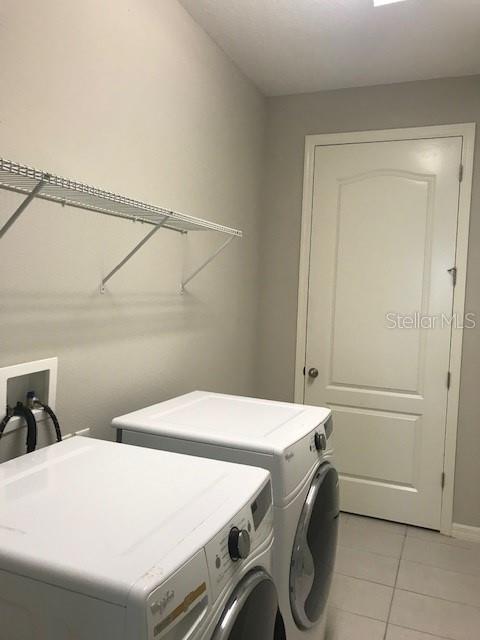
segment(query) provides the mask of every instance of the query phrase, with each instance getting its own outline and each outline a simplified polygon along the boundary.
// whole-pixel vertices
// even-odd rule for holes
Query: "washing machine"
[[[275,586],[270,576],[273,533],[272,493],[270,477],[266,470],[78,437],[73,438],[0,465],[0,640],[192,640],[267,640],[273,637],[278,604]]]
[[[277,624],[276,637],[281,640],[286,634],[287,640],[320,640],[325,634],[327,606],[336,553],[339,510],[338,493],[338,476],[328,451],[329,441],[333,426],[330,409],[196,391],[114,419],[113,424],[119,441],[132,444],[262,467],[272,473],[274,504],[274,529],[275,533],[273,575],[279,596],[283,624]]]

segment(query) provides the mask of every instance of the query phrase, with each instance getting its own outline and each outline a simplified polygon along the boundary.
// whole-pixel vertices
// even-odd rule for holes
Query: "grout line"
[[[459,571],[458,569],[446,568],[437,564],[434,564],[423,562],[417,559],[414,560],[404,557],[405,562],[413,565],[417,565],[420,567],[427,567],[430,569],[440,571],[449,574],[453,574],[457,576],[468,576],[476,579],[480,581],[480,571],[476,573],[468,573],[464,571]]]
[[[480,605],[476,605],[459,601],[457,600],[452,600],[438,596],[412,590],[413,589],[407,589],[403,587],[395,587],[396,590],[414,594],[423,597],[441,601],[442,602],[446,602],[473,609],[480,610]]]
[[[480,579],[480,570],[474,573],[452,569],[448,569],[444,567],[439,565],[420,561],[419,559],[401,558],[408,562],[413,564],[417,564],[421,566],[428,567],[432,569],[437,569],[446,572],[453,573],[464,576],[468,576]]]
[[[392,589],[395,587],[393,585],[380,582],[376,581],[366,578],[362,578],[348,574],[339,572],[340,571],[335,570],[333,575],[336,575],[349,578],[353,580],[361,582],[365,582],[390,589]],[[358,615],[362,615],[364,614],[360,614]]]
[[[420,631],[411,627],[408,627],[395,624],[391,624],[389,625],[393,628],[394,627],[398,629],[404,629],[412,631],[418,634],[418,633],[426,635],[436,639],[445,640],[451,640],[453,639],[445,636],[440,636],[424,631]]]
[[[361,578],[357,576],[335,570],[334,575],[345,577],[358,581],[385,587],[391,589],[411,593],[420,596],[434,599],[475,609],[480,610],[480,604],[478,605],[450,599],[424,592],[417,591],[404,587],[398,587],[398,578],[400,566],[402,558],[399,558],[395,578],[394,584],[389,584],[362,577]],[[364,614],[356,614],[366,617]],[[468,574],[458,574],[461,575],[470,575]],[[421,565],[425,567],[430,565]],[[434,569],[436,567],[430,567]]]
[[[354,546],[338,542],[338,547],[340,547],[351,550],[371,554],[383,558],[398,559],[400,556],[396,554],[390,554],[380,553],[376,551],[372,551],[371,549],[368,549],[363,546]],[[401,534],[395,534],[399,537],[401,537]]]
[[[383,640],[386,640],[387,636],[390,619],[393,605],[393,602],[397,586],[399,572],[400,570],[400,566],[402,559],[405,547],[407,537],[407,533],[408,529],[406,527],[405,531],[398,563],[394,584],[392,591],[392,595],[390,603],[387,617],[385,630]]]
[[[344,578],[350,578],[353,580],[358,580],[361,582],[367,582],[370,584],[375,584],[381,587],[387,587],[387,589],[392,589],[394,588],[393,584],[388,584],[385,582],[378,582],[378,580],[372,580],[368,578],[360,578],[357,576],[353,576],[348,573],[343,573],[340,571],[335,571],[335,575],[340,576]],[[358,615],[363,615],[362,613]]]
[[[387,555],[384,553],[379,553],[381,552],[371,550],[364,547],[352,546],[347,544],[343,544],[340,540],[337,545],[337,548],[349,549],[355,551],[379,557],[380,558],[385,558],[396,559],[400,557],[399,555]],[[400,538],[402,534],[397,534]]]
[[[354,612],[351,611],[346,609],[341,609],[340,607],[331,605],[330,609],[338,611],[349,614],[349,615],[367,619],[373,621],[382,623],[387,624],[386,621],[375,618],[370,615],[367,615]],[[449,640],[451,639],[446,639]]]
[[[381,582],[363,577],[361,578],[357,576],[346,573],[340,572],[342,571],[335,570],[335,575],[337,575],[350,578],[354,580],[357,580],[380,586],[386,587],[390,589],[394,588],[394,585],[385,583],[386,582]]]
[[[480,543],[473,541],[463,540],[456,538],[452,537],[450,541],[446,540],[439,539],[435,539],[431,540],[424,536],[410,535],[406,534],[409,539],[417,540],[426,544],[431,544],[449,547],[449,548],[453,548],[476,552],[480,551]],[[439,533],[438,535],[443,535]],[[447,538],[449,536],[444,536]]]

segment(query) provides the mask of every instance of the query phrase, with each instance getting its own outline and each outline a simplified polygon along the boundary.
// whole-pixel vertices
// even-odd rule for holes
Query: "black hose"
[[[9,411],[4,417],[0,423],[0,438],[1,438],[10,419],[11,419],[12,415]]]
[[[44,403],[39,400],[35,395],[35,391],[29,391],[27,394],[27,402],[28,406],[32,407],[38,406],[42,408],[48,415],[52,421],[54,426],[57,440],[57,442],[62,442],[62,436],[60,427],[59,422],[54,412],[51,407]]]
[[[27,453],[33,452],[35,450],[37,442],[37,425],[35,417],[31,410],[20,402],[18,402],[14,410],[14,415],[20,417],[24,418],[27,425],[27,434],[26,447]]]
[[[48,405],[44,404],[37,400],[36,403],[40,405],[47,414],[48,414],[52,421],[54,426],[57,440],[57,442],[62,442],[62,436],[60,427],[58,419],[53,411]]]

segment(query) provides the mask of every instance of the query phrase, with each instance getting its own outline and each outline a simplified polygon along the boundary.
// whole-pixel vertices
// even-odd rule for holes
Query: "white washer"
[[[273,575],[278,591],[287,640],[321,640],[325,632],[327,603],[335,559],[339,511],[338,500],[338,475],[326,454],[327,440],[333,428],[330,409],[197,391],[117,418],[113,422],[119,441],[155,448],[262,467],[272,472],[274,503],[274,529],[275,533]],[[282,628],[277,625],[276,638],[285,637]]]
[[[266,470],[76,437],[0,465],[0,640],[215,640],[239,640],[246,631],[249,639],[264,640],[273,635],[278,606],[274,584],[269,576],[273,535],[273,515],[270,477]]]

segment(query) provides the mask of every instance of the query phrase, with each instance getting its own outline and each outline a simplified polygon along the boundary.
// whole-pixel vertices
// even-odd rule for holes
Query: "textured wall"
[[[362,130],[480,121],[480,76],[342,90],[268,99],[266,169],[262,211],[261,296],[259,342],[258,395],[287,400],[293,399],[297,302],[304,146],[305,135]],[[480,376],[480,326],[465,332],[463,353],[456,479],[455,522],[480,526],[480,464],[480,407],[478,387]],[[477,131],[477,152],[471,218],[466,310],[480,314],[480,212],[480,131]]]
[[[100,280],[148,230],[139,225],[45,202],[34,202],[1,242],[0,275],[0,366],[56,355],[59,359],[57,408],[66,432],[90,425],[98,436],[109,437],[111,417],[198,387],[236,393],[253,393],[257,298],[258,203],[265,117],[265,101],[175,0],[116,0],[75,2],[60,0],[27,3],[3,0],[0,13],[0,156],[118,192],[243,229],[246,239],[235,242],[192,283],[187,294],[178,293],[183,268],[194,266],[224,239],[206,231],[185,239],[170,231],[159,232],[109,284],[106,296],[99,295]],[[24,433],[6,436],[0,444],[0,459],[23,451]],[[0,191],[0,223],[5,221],[21,197]]]

